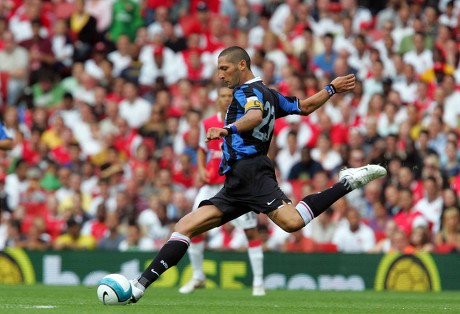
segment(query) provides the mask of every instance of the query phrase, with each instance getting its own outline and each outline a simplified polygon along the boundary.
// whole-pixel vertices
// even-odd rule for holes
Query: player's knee
[[[185,219],[180,219],[175,225],[173,229],[174,232],[177,232],[181,234],[190,238],[192,237],[192,233],[188,225],[185,221],[182,221]]]
[[[292,233],[299,230],[303,228],[305,224],[302,219],[298,219],[295,217],[293,218],[288,220],[283,223],[280,227],[285,231],[289,233]]]

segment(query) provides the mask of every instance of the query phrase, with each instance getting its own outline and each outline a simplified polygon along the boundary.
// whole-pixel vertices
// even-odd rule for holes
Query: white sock
[[[313,212],[310,208],[304,201],[300,201],[295,207],[298,212],[304,221],[305,225],[306,225],[312,220],[315,218]]]
[[[253,286],[263,286],[264,282],[263,279],[263,250],[261,245],[257,246],[248,248],[248,253],[251,265],[253,276]]]
[[[188,249],[188,253],[193,272],[193,279],[198,279],[200,280],[205,279],[205,275],[203,271],[203,265],[204,253],[205,241],[201,241],[197,243],[191,243]]]

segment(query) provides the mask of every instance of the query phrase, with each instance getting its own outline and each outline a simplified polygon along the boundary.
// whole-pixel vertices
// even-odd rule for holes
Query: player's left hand
[[[228,135],[228,131],[226,129],[220,128],[213,127],[209,128],[207,133],[205,142],[207,143],[208,142],[212,140],[216,140],[220,139],[224,136]]]
[[[349,75],[337,77],[330,83],[334,85],[334,86],[336,90],[336,93],[341,93],[353,90],[355,86],[355,75],[353,74],[349,74]]]

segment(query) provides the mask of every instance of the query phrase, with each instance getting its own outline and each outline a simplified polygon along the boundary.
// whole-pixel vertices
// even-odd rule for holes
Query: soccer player
[[[137,302],[144,294],[145,289],[158,279],[161,274],[178,263],[187,251],[190,243],[190,239],[221,225],[251,211],[266,214],[275,223],[288,233],[299,230],[327,209],[337,200],[353,190],[361,187],[371,181],[386,176],[386,169],[377,165],[368,165],[363,167],[344,169],[339,174],[339,181],[324,191],[306,196],[295,206],[280,189],[276,180],[273,164],[267,155],[273,132],[275,119],[291,114],[308,115],[323,105],[332,95],[353,90],[356,81],[353,74],[336,78],[322,90],[306,99],[300,100],[295,97],[288,97],[266,87],[259,77],[255,77],[251,70],[251,60],[244,48],[233,46],[223,50],[219,55],[217,67],[219,77],[233,92],[232,101],[228,108],[223,128],[213,127],[208,130],[206,137],[207,142],[224,138],[223,147],[223,154],[218,174],[225,175],[224,187],[212,198],[202,201],[197,209],[183,217],[175,226],[174,231],[167,243],[162,247],[152,262],[137,279],[131,281],[133,294],[130,302]]]
[[[193,209],[195,210],[203,200],[209,199],[216,194],[222,189],[225,177],[218,174],[219,167],[222,157],[221,145],[223,140],[210,141],[205,144],[206,132],[212,127],[223,128],[226,111],[233,97],[232,90],[227,87],[220,87],[218,90],[218,96],[216,103],[218,111],[216,115],[211,116],[203,121],[203,128],[201,132],[200,148],[198,151],[198,171],[200,178],[205,184],[200,189],[195,199]],[[261,296],[265,295],[265,290],[263,286],[263,253],[262,244],[257,229],[257,217],[255,213],[251,211],[230,222],[237,228],[244,229],[248,242],[248,253],[253,275],[253,289],[252,294],[255,296]],[[203,270],[203,259],[205,243],[204,235],[198,235],[192,239],[188,251],[190,261],[193,271],[193,275],[191,280],[179,289],[179,292],[185,294],[191,293],[198,288],[204,288],[206,280]]]
[[[8,132],[5,128],[2,122],[0,122],[0,150],[10,150],[13,148],[14,144],[12,139]]]

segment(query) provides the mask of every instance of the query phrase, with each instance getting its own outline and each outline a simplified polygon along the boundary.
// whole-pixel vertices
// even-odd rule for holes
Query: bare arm
[[[243,132],[248,131],[253,129],[261,123],[263,119],[263,114],[262,110],[257,109],[253,109],[248,111],[239,119],[232,124],[236,128],[237,132]],[[219,139],[224,136],[228,136],[228,131],[223,128],[210,128],[207,133],[206,142],[209,142],[210,140]]]
[[[206,168],[206,152],[201,148],[199,148],[197,152],[197,164],[199,177],[203,182],[208,183],[209,181],[209,174]]]
[[[322,106],[330,97],[329,93],[324,89],[317,93],[307,98],[300,101],[301,115],[308,115],[316,110]],[[335,88],[335,93],[341,93],[353,90],[355,86],[355,76],[352,74],[349,75],[335,78],[331,83]]]
[[[14,145],[13,140],[8,138],[9,139],[4,139],[0,140],[0,150],[10,150],[12,149]]]

